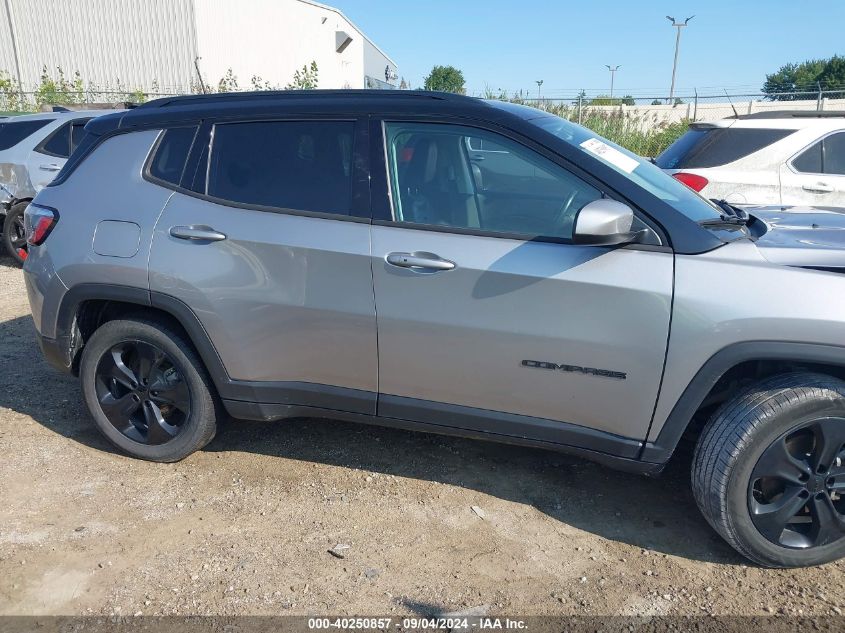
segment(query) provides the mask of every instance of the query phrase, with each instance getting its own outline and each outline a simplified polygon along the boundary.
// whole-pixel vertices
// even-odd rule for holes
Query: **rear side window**
[[[19,122],[11,121],[0,123],[0,150],[6,150],[16,145],[24,139],[52,121],[52,118],[32,121],[21,121]]]
[[[805,150],[791,162],[793,167],[797,172],[816,174],[845,175],[845,132],[840,132],[824,138]]]
[[[68,158],[79,143],[84,135],[84,127],[89,119],[84,119],[67,123],[55,131],[36,147],[35,151],[60,158]]]
[[[206,195],[242,204],[349,215],[351,208],[353,123],[332,121],[264,121],[258,122],[216,124],[214,128],[206,189]]]
[[[735,128],[694,128],[687,132],[659,155],[655,161],[658,167],[665,169],[683,169],[716,167],[736,161],[764,148],[792,134],[795,130]]]
[[[48,139],[37,148],[39,152],[59,157],[68,157],[70,154],[70,125],[66,124],[53,133]]]
[[[167,129],[163,132],[160,141],[157,145],[156,151],[149,168],[149,172],[152,177],[176,185],[180,184],[183,172],[192,144],[196,131],[196,126]]]

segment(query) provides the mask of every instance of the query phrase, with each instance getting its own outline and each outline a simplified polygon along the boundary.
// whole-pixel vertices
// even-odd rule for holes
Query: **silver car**
[[[845,555],[845,264],[840,215],[815,209],[743,211],[706,200],[656,167],[584,128],[531,108],[440,93],[323,91],[243,93],[163,99],[88,122],[86,140],[55,180],[39,193],[24,215],[30,254],[23,269],[41,349],[53,365],[78,375],[93,421],[109,440],[128,454],[155,461],[178,461],[210,442],[222,417],[270,421],[299,416],[328,417],[561,450],[635,472],[657,475],[672,456],[682,436],[696,443],[691,485],[706,520],[737,550],[760,565],[782,567],[821,564]]]

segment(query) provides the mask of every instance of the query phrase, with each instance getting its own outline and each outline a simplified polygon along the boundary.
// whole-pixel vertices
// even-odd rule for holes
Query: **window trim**
[[[499,135],[539,155],[595,188],[605,197],[627,204],[634,212],[635,216],[651,230],[659,244],[629,244],[622,247],[645,250],[673,251],[668,244],[664,231],[635,205],[596,178],[549,149],[508,129],[474,119],[458,119],[407,115],[402,117],[390,116],[372,116],[371,132],[376,131],[381,137],[379,156],[383,169],[378,168],[376,143],[371,143],[373,160],[370,172],[380,171],[385,182],[374,182],[375,187],[383,185],[387,194],[387,209],[391,218],[375,217],[376,209],[373,205],[373,224],[437,232],[507,239],[525,242],[530,241],[582,246],[577,244],[570,238],[483,230],[466,227],[457,227],[397,221],[395,216],[394,193],[392,189],[386,127],[387,123],[426,123],[474,128],[490,133]]]
[[[45,155],[65,160],[69,159],[73,152],[71,151],[72,141],[72,128],[73,124],[81,122],[85,124],[95,117],[83,117],[76,119],[70,119],[66,120],[60,125],[52,131],[39,143],[35,147],[32,151]],[[68,155],[60,155],[45,149],[45,146],[64,128],[68,128]]]
[[[240,117],[212,117],[160,128],[161,132],[145,161],[142,177],[146,180],[163,187],[190,197],[232,208],[296,216],[367,223],[371,222],[369,211],[369,187],[366,193],[366,216],[355,206],[361,204],[360,186],[362,181],[360,171],[363,167],[356,158],[356,154],[366,154],[369,141],[364,136],[366,132],[366,117],[354,116],[334,116],[325,117],[296,114],[289,117],[276,115]],[[329,121],[349,123],[353,124],[353,132],[350,212],[346,214],[310,211],[240,202],[220,198],[206,194],[210,162],[208,159],[205,166],[206,175],[203,183],[197,183],[196,174],[203,167],[198,163],[207,144],[209,150],[209,160],[213,143],[213,134],[215,124],[271,122],[314,122],[316,121]],[[158,179],[150,173],[151,164],[164,130],[174,127],[192,127],[197,125],[197,130],[189,152],[179,185]],[[193,189],[197,185],[201,185],[201,190]]]
[[[793,174],[801,176],[836,177],[845,177],[845,174],[837,174],[821,172],[808,172],[800,171],[794,167],[793,162],[805,152],[818,143],[822,143],[822,169],[824,169],[824,142],[828,137],[840,134],[845,135],[845,129],[839,129],[830,131],[814,140],[795,153],[786,161],[786,165]]]

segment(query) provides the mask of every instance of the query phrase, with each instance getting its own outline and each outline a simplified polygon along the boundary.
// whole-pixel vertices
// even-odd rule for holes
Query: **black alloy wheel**
[[[160,445],[169,442],[181,433],[191,413],[191,392],[188,384],[169,355],[154,345],[138,340],[127,340],[112,346],[100,357],[95,374],[95,390],[97,399],[104,415],[115,429],[131,440],[145,445]]]
[[[845,537],[845,418],[827,417],[809,422],[779,437],[763,452],[752,471],[749,483],[749,508],[753,525],[770,542],[787,548],[804,549],[828,545]]]

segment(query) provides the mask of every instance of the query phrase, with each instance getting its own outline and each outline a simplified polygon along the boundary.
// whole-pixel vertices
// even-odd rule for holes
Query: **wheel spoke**
[[[166,442],[176,435],[179,431],[179,427],[171,425],[165,420],[158,405],[150,400],[144,403],[143,411],[148,428],[147,433],[147,440],[149,444],[161,444]]]
[[[767,538],[776,543],[780,541],[780,537],[789,522],[807,503],[808,495],[804,489],[794,486],[786,489],[782,497],[773,503],[763,504],[753,500],[751,505],[752,520],[759,531]]]
[[[108,392],[99,398],[99,402],[104,414],[115,427],[122,431],[132,425],[130,417],[140,407],[140,402],[134,393],[128,393],[120,397],[116,397],[110,392]]]
[[[167,385],[163,388],[156,388],[155,384],[150,387],[156,391],[151,397],[154,402],[171,405],[175,408],[187,414],[189,412],[190,400],[190,394],[187,385],[183,380],[179,379],[177,383],[171,385]]]
[[[141,384],[146,384],[151,382],[152,376],[164,359],[164,354],[159,350],[151,345],[140,343],[136,345],[136,350],[138,357],[138,369],[137,374]]]
[[[837,511],[828,495],[824,493],[819,493],[810,500],[809,507],[813,522],[811,537],[813,546],[819,546],[827,544],[839,539],[845,534],[845,519]]]
[[[769,477],[773,477],[794,484],[802,484],[813,473],[810,464],[795,457],[789,452],[786,442],[787,438],[783,437],[772,444],[763,454],[752,472],[752,480]]]
[[[132,390],[137,388],[138,382],[137,377],[130,367],[125,364],[123,360],[123,348],[119,346],[115,346],[102,359],[100,365],[100,372],[105,374],[127,389]]]
[[[845,420],[833,418],[816,421],[811,428],[815,438],[815,446],[811,458],[812,465],[816,471],[820,473],[827,472],[832,466],[836,466],[836,460],[842,451],[845,444]]]

